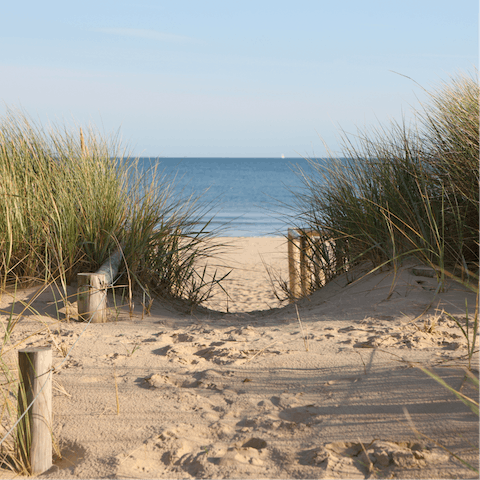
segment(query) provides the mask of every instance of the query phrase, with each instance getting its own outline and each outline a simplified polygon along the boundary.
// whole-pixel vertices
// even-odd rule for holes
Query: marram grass
[[[338,266],[338,274],[347,266],[369,260],[374,268],[391,262],[394,266],[404,257],[413,255],[436,269],[440,280],[446,275],[454,276],[468,283],[475,289],[478,282],[479,242],[479,88],[476,75],[459,75],[428,96],[428,103],[417,113],[417,124],[396,123],[368,131],[359,131],[356,136],[344,134],[341,158],[332,157],[324,161],[309,160],[315,174],[299,171],[305,188],[297,194],[293,217],[299,227],[317,230],[335,241],[334,258],[343,260]]]
[[[0,278],[3,287],[17,283],[21,284],[41,280],[49,283],[55,279],[65,285],[75,279],[77,272],[95,271],[120,245],[124,256],[123,271],[128,272],[131,286],[150,295],[154,294],[185,298],[195,305],[207,297],[212,284],[218,281],[214,275],[197,268],[198,258],[209,256],[216,246],[208,241],[214,235],[198,225],[209,209],[197,198],[174,198],[172,181],[155,170],[146,175],[138,170],[136,161],[128,156],[116,137],[106,138],[93,129],[69,131],[64,127],[42,128],[21,112],[10,110],[0,122]]]
[[[121,248],[123,261],[117,285],[130,285],[127,294],[123,288],[113,296],[121,301],[135,289],[143,296],[144,311],[148,313],[154,296],[185,299],[192,308],[206,299],[219,279],[205,267],[205,258],[210,256],[220,248],[214,238],[216,233],[203,226],[211,208],[198,198],[173,196],[173,182],[156,170],[144,174],[120,145],[116,137],[106,138],[93,129],[68,131],[65,127],[54,127],[48,130],[36,124],[21,112],[9,110],[4,118],[0,119],[0,297],[7,289],[14,299],[10,311],[0,312],[5,315],[3,340],[0,351],[0,393],[3,399],[0,403],[2,437],[13,428],[17,418],[18,386],[15,351],[26,344],[32,333],[13,344],[11,335],[22,314],[14,315],[16,289],[39,281],[44,285],[22,310],[30,310],[39,321],[39,332],[48,331],[54,345],[66,356],[64,345],[58,344],[53,334],[32,306],[37,295],[49,286],[58,287],[65,295],[61,303],[68,303],[66,285],[76,280],[76,273],[95,271],[117,248]],[[26,447],[13,432],[2,445],[0,456],[2,467],[21,474],[28,474],[29,466],[25,455]],[[117,392],[117,414],[121,413]],[[60,454],[54,441],[55,453]]]
[[[480,91],[477,71],[472,75],[462,74],[452,78],[428,96],[428,102],[417,114],[417,124],[393,123],[386,128],[359,132],[356,136],[343,134],[342,158],[330,157],[326,162],[310,160],[314,175],[298,170],[305,188],[297,194],[292,218],[298,227],[321,232],[324,239],[331,239],[332,253],[324,259],[321,255],[312,255],[311,262],[324,271],[324,278],[330,278],[332,262],[336,264],[334,276],[347,271],[356,263],[371,262],[371,272],[390,263],[395,270],[404,257],[412,256],[434,268],[437,274],[439,292],[447,276],[461,283],[477,293],[474,317],[469,319],[467,303],[464,322],[453,317],[467,344],[467,375],[478,388],[478,377],[471,372],[473,354],[478,353],[477,344],[479,297],[479,111]],[[447,388],[478,415],[478,399],[472,399],[453,389],[427,368],[421,368],[425,373]],[[418,432],[410,420],[413,430],[447,451],[468,468],[478,474],[478,469],[432,439]],[[313,289],[322,286],[313,284]]]

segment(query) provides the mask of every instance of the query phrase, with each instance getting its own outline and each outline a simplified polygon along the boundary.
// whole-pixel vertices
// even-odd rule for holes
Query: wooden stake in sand
[[[18,399],[19,417],[23,414],[32,401],[35,400],[31,408],[18,425],[17,438],[20,454],[31,474],[36,475],[43,473],[52,466],[52,374],[51,370],[52,362],[52,351],[50,347],[37,347],[19,350],[19,359],[20,381]]]
[[[107,320],[107,315],[106,288],[113,283],[114,278],[118,271],[122,259],[122,255],[120,251],[116,251],[95,273],[81,273],[77,274],[77,301],[78,315],[80,320],[87,321],[92,317],[92,323],[105,323]]]
[[[308,239],[306,233],[300,236],[300,280],[301,294],[303,298],[308,294],[311,287],[311,281],[310,274],[307,263],[309,259],[310,249],[310,243]]]
[[[295,261],[295,254],[296,242],[299,236],[297,229],[288,229],[288,257],[289,279],[289,287],[291,296],[291,300],[298,298],[298,277],[296,272]]]
[[[92,316],[91,323],[104,323],[107,321],[106,298],[106,287],[105,274],[87,273],[79,273],[77,276],[77,303],[79,319],[83,321],[89,321]]]
[[[312,261],[313,252],[312,247],[312,239],[321,237],[320,233],[313,230],[304,230],[296,228],[290,228],[288,231],[288,257],[289,277],[290,303],[309,294],[313,283],[312,272],[316,282],[320,276],[319,265],[320,259],[316,258],[316,263]],[[298,262],[299,267],[295,266]],[[298,260],[294,257],[298,256]]]

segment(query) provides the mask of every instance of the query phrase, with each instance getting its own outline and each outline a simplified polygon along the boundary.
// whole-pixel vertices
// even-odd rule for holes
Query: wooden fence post
[[[290,302],[294,301],[298,297],[297,292],[298,288],[297,274],[295,264],[295,240],[297,239],[298,235],[295,229],[288,228],[288,257],[289,279],[289,286],[291,298],[290,297]]]
[[[77,274],[77,305],[79,320],[88,321],[92,317],[92,323],[105,323],[107,320],[107,300],[106,295],[108,286],[112,284],[117,273],[123,256],[118,249],[114,254],[112,254],[100,268],[94,273],[81,273]]]
[[[95,273],[98,274],[105,274],[105,281],[108,286],[112,284],[119,269],[120,264],[123,258],[121,252],[118,250],[108,258],[105,262]]]
[[[309,292],[311,285],[310,273],[308,268],[309,252],[309,240],[307,237],[306,232],[302,232],[300,238],[300,279],[301,293],[302,297],[306,296]]]
[[[106,298],[106,289],[105,274],[87,273],[79,273],[77,276],[77,301],[78,315],[80,320],[87,321],[92,317],[91,323],[104,323],[107,321]]]
[[[20,380],[18,398],[19,417],[23,414],[32,401],[36,398],[31,408],[18,425],[17,438],[20,453],[32,475],[38,475],[49,469],[52,465],[52,374],[51,370],[52,362],[52,351],[50,347],[37,347],[19,350],[19,359]]]
[[[319,242],[323,237],[320,232],[313,230],[307,230],[295,228],[290,228],[288,231],[288,259],[289,275],[290,303],[300,298],[309,294],[314,284],[318,286],[325,281],[325,276],[321,264],[325,265],[325,261],[319,253],[321,246]],[[332,248],[327,245],[330,250]]]

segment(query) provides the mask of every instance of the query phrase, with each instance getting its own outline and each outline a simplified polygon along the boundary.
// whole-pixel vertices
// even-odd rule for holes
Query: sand
[[[267,310],[281,306],[281,302],[274,296],[271,278],[276,276],[288,277],[287,239],[281,237],[225,237],[217,240],[223,247],[224,254],[220,254],[214,261],[210,260],[209,266],[216,271],[218,276],[228,275],[222,283],[226,293],[220,288],[215,288],[211,298],[203,305],[211,309],[231,313],[245,312],[257,310]],[[266,265],[270,271],[269,275]]]
[[[62,454],[42,478],[475,478],[476,474],[466,468],[440,445],[478,468],[478,417],[451,393],[416,367],[425,365],[465,395],[478,398],[478,391],[465,379],[466,341],[447,313],[460,317],[465,315],[465,298],[472,313],[476,295],[449,281],[444,292],[435,295],[436,279],[412,273],[416,263],[406,262],[396,274],[389,269],[362,277],[366,270],[351,271],[297,304],[300,322],[294,304],[278,308],[261,260],[286,276],[286,243],[280,238],[245,238],[228,240],[238,247],[219,264],[237,266],[225,286],[231,297],[228,306],[222,291],[207,303],[212,310],[181,311],[174,305],[156,300],[148,317],[138,307],[132,316],[124,309],[107,324],[85,324],[65,320],[65,307],[60,310],[58,322],[51,289],[35,299],[36,312],[25,310],[12,335],[13,344],[42,328],[44,330],[25,340],[21,346],[52,345],[54,355],[53,434]],[[21,313],[20,300],[30,301],[37,291],[33,288],[16,293],[15,312]],[[2,322],[5,326],[13,300],[5,294],[0,300]],[[478,377],[478,354],[474,355],[474,372]],[[417,437],[410,425],[429,438]],[[75,315],[75,303],[70,305],[70,314]]]

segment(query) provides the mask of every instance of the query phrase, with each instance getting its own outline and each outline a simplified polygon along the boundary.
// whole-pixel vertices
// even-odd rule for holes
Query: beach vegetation
[[[312,278],[319,277],[313,272],[324,269],[321,282],[312,281],[309,293],[323,286],[325,282],[341,274],[348,275],[355,265],[367,263],[369,273],[391,266],[395,273],[404,260],[413,258],[433,272],[438,281],[435,295],[444,290],[447,279],[459,283],[476,293],[475,313],[471,315],[465,302],[465,318],[448,315],[456,324],[466,341],[468,362],[465,378],[478,388],[478,377],[472,373],[472,357],[477,352],[479,289],[479,112],[480,90],[477,71],[472,74],[458,74],[432,92],[427,92],[427,103],[415,112],[415,122],[393,122],[387,127],[358,131],[354,136],[343,132],[341,156],[330,154],[328,159],[308,159],[312,171],[297,170],[304,187],[296,196],[293,219],[297,228],[311,244],[305,250],[311,252],[309,262]],[[453,388],[429,368],[420,367],[422,371],[454,394],[478,416],[478,401]],[[320,233],[323,243],[330,241],[331,250],[326,256],[315,254],[315,245],[306,233],[313,230]],[[446,450],[468,468],[478,474],[478,469],[432,439],[419,433],[405,410],[412,430]],[[288,288],[283,281],[283,291]]]
[[[175,179],[165,176],[156,161],[148,171],[139,167],[139,160],[131,157],[117,135],[107,137],[94,128],[68,128],[64,125],[47,127],[37,124],[22,111],[8,109],[0,124],[0,299],[7,299],[8,310],[0,311],[3,336],[0,354],[2,413],[0,420],[2,435],[0,457],[1,468],[27,476],[30,472],[26,445],[17,439],[30,437],[16,435],[23,426],[17,423],[17,408],[22,396],[16,355],[17,349],[27,346],[36,334],[47,334],[50,342],[60,353],[62,360],[58,368],[66,361],[73,347],[62,342],[34,306],[35,301],[48,289],[53,295],[56,321],[60,324],[60,310],[66,306],[64,320],[69,322],[75,298],[69,298],[67,286],[75,284],[77,273],[94,272],[116,251],[121,251],[120,270],[110,286],[113,300],[112,320],[118,319],[121,308],[128,307],[132,313],[134,299],[143,306],[142,318],[150,313],[154,299],[161,297],[191,309],[208,299],[214,287],[223,280],[208,268],[208,259],[222,248],[215,239],[218,232],[209,228],[213,206],[202,201],[201,197],[187,196],[175,189]],[[14,336],[14,329],[24,315],[33,316],[38,324],[37,331]],[[27,301],[17,300],[18,290],[35,285],[35,292]],[[117,410],[120,414],[117,379],[114,374]],[[139,344],[126,348],[128,357],[133,356]],[[55,454],[61,456],[54,439]]]
[[[456,279],[478,291],[479,238],[479,86],[475,75],[460,74],[427,95],[428,102],[415,112],[415,123],[393,122],[387,127],[358,131],[355,136],[342,132],[342,156],[331,155],[326,159],[308,159],[311,169],[308,173],[299,168],[297,172],[302,180],[304,188],[297,192],[294,218],[299,229],[316,230],[331,240],[330,259],[320,261],[312,254],[311,261],[320,269],[327,266],[324,278],[332,278],[332,264],[336,265],[333,276],[344,272],[359,262],[369,262],[374,270],[390,264],[395,269],[405,257],[413,257],[433,269],[439,281],[439,290],[443,288],[446,277]]]
[[[48,129],[35,123],[22,112],[9,109],[0,123],[0,280],[3,288],[33,283],[55,281],[64,287],[76,279],[77,272],[95,272],[115,250],[120,249],[122,253],[121,275],[115,284],[126,285],[142,294],[147,309],[155,295],[185,299],[192,304],[198,304],[207,299],[212,286],[220,281],[215,274],[197,266],[198,260],[208,258],[218,245],[210,240],[216,235],[208,227],[209,206],[204,204],[199,197],[179,195],[174,189],[174,179],[165,177],[156,163],[147,173],[120,143],[118,135],[106,137],[93,128],[69,130],[66,126],[53,126]]]

